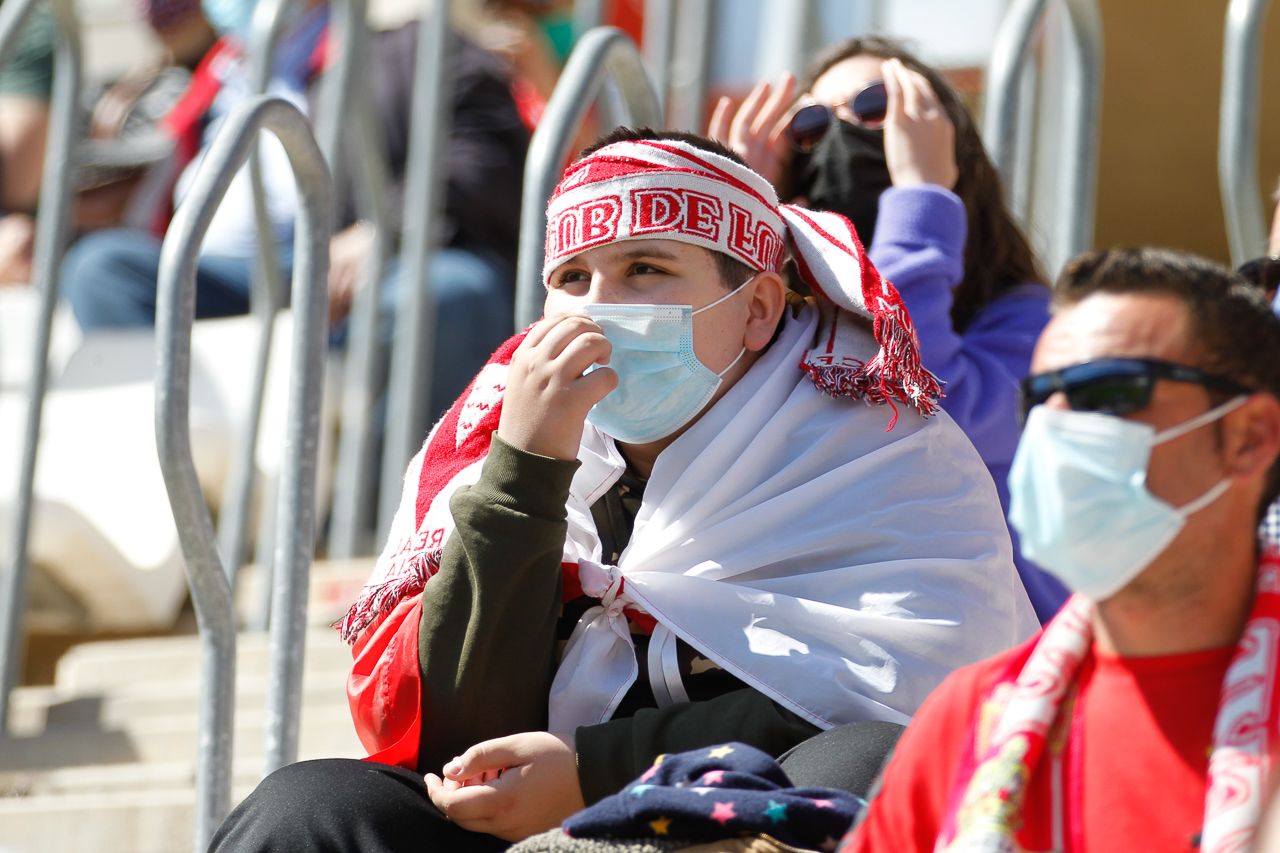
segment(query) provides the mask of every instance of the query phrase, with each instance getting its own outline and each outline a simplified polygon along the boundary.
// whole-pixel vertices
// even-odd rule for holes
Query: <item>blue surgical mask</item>
[[[205,17],[215,30],[221,35],[230,35],[240,40],[241,44],[245,44],[249,38],[252,20],[257,0],[202,0],[201,6]]]
[[[650,304],[594,304],[583,307],[583,313],[599,325],[613,348],[608,366],[618,374],[618,386],[590,409],[586,420],[619,442],[642,444],[665,438],[690,422],[716,394],[724,376],[746,353],[745,347],[721,373],[710,370],[695,357],[693,342],[693,316],[713,308],[738,294],[744,288],[740,287],[696,311],[690,305]]]
[[[1151,448],[1221,418],[1244,402],[1245,397],[1238,397],[1158,434],[1151,426],[1106,414],[1036,407],[1030,413],[1011,467],[1009,520],[1019,535],[1022,554],[1063,581],[1068,587],[1095,601],[1111,597],[1136,577],[1174,540],[1189,516],[1217,500],[1231,484],[1226,478],[1183,507],[1174,507],[1152,495],[1145,485]]]

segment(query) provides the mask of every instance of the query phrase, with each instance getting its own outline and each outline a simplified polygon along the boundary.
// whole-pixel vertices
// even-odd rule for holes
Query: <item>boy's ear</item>
[[[749,315],[744,337],[744,345],[749,351],[756,352],[763,350],[772,339],[786,307],[786,298],[787,288],[781,276],[777,272],[765,271],[758,274],[748,286],[753,288],[747,299]]]

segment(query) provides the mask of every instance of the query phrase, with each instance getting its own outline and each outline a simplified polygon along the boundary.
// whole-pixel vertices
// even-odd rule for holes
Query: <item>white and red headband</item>
[[[802,279],[813,290],[825,317],[821,338],[806,356],[802,366],[821,390],[834,395],[854,397],[878,403],[905,402],[927,416],[936,411],[941,390],[938,380],[921,365],[917,337],[899,293],[871,264],[851,223],[842,215],[778,203],[775,190],[761,175],[732,160],[677,140],[639,140],[610,144],[570,165],[548,203],[543,282],[561,263],[590,248],[630,239],[664,239],[692,244],[733,257],[755,270],[780,271],[789,247]],[[870,320],[880,352],[868,361],[853,355],[864,348],[845,337],[842,311]]]

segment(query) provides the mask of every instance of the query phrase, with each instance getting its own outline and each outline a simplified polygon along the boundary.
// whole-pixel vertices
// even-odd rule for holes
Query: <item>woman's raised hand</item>
[[[906,67],[899,59],[884,61],[882,68],[888,101],[888,108],[884,128],[884,139],[886,163],[894,186],[912,186],[929,183],[953,190],[958,177],[955,149],[955,129],[945,109],[925,77],[919,73]]]
[[[710,122],[708,135],[728,147],[744,159],[749,166],[775,185],[780,173],[781,159],[787,145],[785,134],[795,87],[795,78],[787,73],[775,84],[765,81],[759,82],[735,110],[735,101],[726,96],[719,99]]]

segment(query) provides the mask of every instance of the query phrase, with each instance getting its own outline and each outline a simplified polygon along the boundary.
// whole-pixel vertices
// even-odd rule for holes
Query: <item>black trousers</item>
[[[209,850],[215,853],[322,853],[485,853],[507,849],[508,843],[492,836],[467,831],[448,821],[427,797],[423,777],[415,771],[353,759],[324,759],[291,764],[270,775],[231,813],[216,834]],[[842,789],[863,797],[869,792],[903,728],[890,723],[862,722],[834,728],[800,744],[780,758],[780,763],[796,787],[824,787]]]

